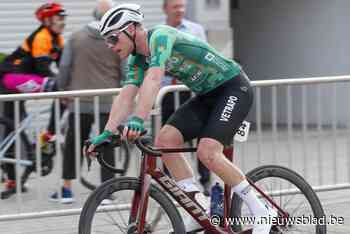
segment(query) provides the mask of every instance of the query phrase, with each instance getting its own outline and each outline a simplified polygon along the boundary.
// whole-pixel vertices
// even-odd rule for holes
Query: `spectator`
[[[56,90],[56,84],[54,78],[55,74],[51,69],[51,64],[54,62],[58,64],[59,62],[64,43],[62,34],[65,26],[65,20],[66,12],[62,5],[58,3],[48,3],[41,6],[36,10],[35,15],[40,22],[40,26],[25,39],[22,45],[17,48],[12,54],[8,55],[0,65],[0,73],[1,81],[0,83],[1,93],[5,94],[14,93],[30,93]],[[5,190],[1,194],[1,198],[6,198],[16,192],[16,187],[15,168],[13,164],[5,164],[5,169],[7,176],[7,180],[5,186]],[[14,107],[13,102],[4,102],[4,116],[10,119],[14,119]],[[48,130],[51,134],[45,132],[47,140],[54,131],[54,105],[52,105],[52,111]],[[24,101],[20,101],[20,115],[22,119],[26,114]],[[5,129],[5,135],[10,133],[13,129]],[[24,181],[21,181],[23,193],[25,192]],[[13,157],[15,154],[8,154]]]
[[[119,87],[121,78],[121,61],[118,56],[108,49],[98,30],[99,21],[103,14],[111,8],[114,3],[110,0],[99,0],[93,12],[94,20],[86,26],[72,34],[64,49],[62,57],[58,79],[60,89],[65,90],[96,89],[102,89],[115,87]],[[75,140],[74,103],[69,101],[68,107],[69,111],[67,135],[65,141],[63,165],[63,174],[62,203],[70,203],[74,201],[72,190],[72,179],[76,179],[75,166]],[[93,105],[93,97],[80,98],[80,134],[82,143],[89,138],[89,134],[94,120]],[[108,115],[112,101],[112,97],[100,97],[100,121],[99,126],[102,131],[108,119]],[[114,164],[113,156],[115,152],[111,149],[105,156],[106,161],[112,165]],[[101,177],[102,181],[112,178],[113,174],[106,170],[101,170]],[[56,192],[50,196],[50,200],[58,201],[58,193]]]
[[[200,25],[196,23],[190,21],[184,18],[185,13],[186,9],[186,0],[164,0],[163,5],[163,9],[166,16],[166,25],[174,27],[181,31],[191,34],[196,37],[201,39],[207,42],[207,40],[204,28]],[[174,100],[175,96],[174,93],[168,93],[164,98],[162,104],[162,125],[164,125],[170,116],[174,113],[175,109],[175,104]],[[200,179],[199,180],[203,188],[205,195],[209,196],[210,177],[210,173],[208,169],[197,159],[197,168],[200,175]],[[170,76],[166,76],[162,81],[162,86],[171,85],[177,84],[176,78]],[[180,100],[179,104],[182,104],[191,97],[190,92],[179,92],[179,96]]]

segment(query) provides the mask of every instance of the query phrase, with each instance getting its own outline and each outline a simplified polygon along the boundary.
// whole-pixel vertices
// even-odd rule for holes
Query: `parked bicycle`
[[[14,129],[15,124],[13,120],[5,117],[0,117],[0,128],[2,136],[0,142],[0,168],[3,169],[3,164],[6,163],[18,164],[24,167],[24,169],[20,179],[20,181],[23,192],[25,192],[24,185],[27,181],[31,173],[38,170],[41,172],[40,176],[46,176],[52,171],[53,167],[53,157],[55,154],[55,150],[54,145],[47,145],[47,148],[43,151],[42,151],[40,163],[37,166],[36,151],[36,145],[26,131],[29,130],[29,127],[34,120],[39,116],[50,112],[50,108],[45,107],[47,108],[43,108],[37,112],[29,114],[28,116],[21,121],[18,128]],[[14,156],[15,152],[14,148],[16,139],[16,134],[19,134],[21,154],[18,161]],[[15,191],[8,190],[10,191],[5,191],[0,194],[0,199],[6,199],[15,194]],[[8,135],[4,136],[4,129],[8,129],[11,131]],[[2,173],[2,181],[4,180],[4,176]]]
[[[41,162],[37,166],[36,147],[36,140],[29,134],[35,132],[32,123],[38,121],[39,118],[46,114],[50,113],[50,107],[45,107],[29,114],[19,123],[19,128],[14,129],[14,121],[5,117],[0,117],[0,171],[4,163],[11,163],[15,164],[18,163],[23,169],[20,180],[21,186],[24,193],[26,190],[24,186],[30,175],[38,170],[41,171],[41,176],[45,176],[51,173],[54,166],[54,156],[56,155],[55,142],[51,142],[46,145],[46,149],[41,149]],[[118,149],[118,153],[116,155],[116,161],[119,168],[118,174],[123,175],[126,173],[129,165],[129,148],[125,141]],[[85,172],[85,167],[83,161],[81,167],[80,180],[82,185],[91,190],[93,190],[97,187],[98,181],[95,175],[93,176]],[[14,149],[16,138],[16,134],[19,134],[21,145],[21,153],[19,160],[12,156],[16,153]],[[6,199],[17,193],[14,191],[5,191],[0,194],[0,199]],[[66,125],[64,118],[61,122],[61,134],[64,134]],[[4,137],[4,131],[6,128],[12,131]],[[5,180],[3,173],[1,176],[2,183]],[[62,153],[64,145],[60,143],[61,151]]]
[[[222,226],[216,225],[219,223],[213,221],[197,202],[188,197],[176,184],[173,180],[156,167],[156,157],[161,157],[163,153],[188,152],[195,152],[197,148],[177,148],[169,149],[152,147],[150,138],[142,136],[136,140],[135,144],[142,153],[141,157],[142,161],[138,178],[127,177],[112,179],[99,186],[87,199],[80,216],[79,225],[79,234],[106,233],[174,233],[179,234],[186,233],[182,219],[182,215],[185,211],[200,223],[206,233],[252,233],[251,222],[236,222],[240,218],[252,216],[247,207],[243,206],[242,200],[236,195],[231,196],[231,189],[229,185],[224,185],[224,214]],[[324,212],[321,203],[310,185],[299,175],[290,169],[273,165],[265,165],[257,168],[247,173],[248,181],[266,204],[278,211],[278,222],[272,226],[271,233],[307,233],[326,234],[326,224],[307,225],[290,222],[294,218],[304,215],[319,219],[324,218]],[[104,167],[112,171],[117,172],[114,168],[103,160],[103,151],[108,147],[120,147],[122,141],[120,136],[116,135],[96,148],[98,162]],[[113,206],[100,206],[102,200],[107,198],[114,198]],[[233,148],[228,148],[223,152],[229,160],[233,160]],[[151,182],[152,178],[160,187]]]

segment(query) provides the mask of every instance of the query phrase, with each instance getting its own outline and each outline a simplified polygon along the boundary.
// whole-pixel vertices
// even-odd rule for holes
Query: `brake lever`
[[[87,162],[87,168],[89,172],[91,167],[92,161],[91,157],[87,155],[87,150],[91,144],[91,143],[88,139],[86,142],[85,140],[84,149],[83,147],[84,158],[86,158]]]

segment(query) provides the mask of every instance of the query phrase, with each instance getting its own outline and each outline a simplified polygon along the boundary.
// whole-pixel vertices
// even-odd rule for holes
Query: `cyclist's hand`
[[[136,116],[131,116],[133,117],[130,117],[127,123],[127,125],[125,128],[124,126],[123,135],[124,140],[126,138],[130,140],[134,140],[140,136],[142,132],[146,131],[145,130],[144,125],[144,120]]]
[[[97,154],[97,152],[95,150],[96,147],[108,141],[111,136],[113,136],[113,134],[112,132],[108,130],[104,130],[100,135],[94,137],[88,142],[90,143],[86,150],[86,146],[84,146],[84,151],[87,157],[88,156],[96,156]]]

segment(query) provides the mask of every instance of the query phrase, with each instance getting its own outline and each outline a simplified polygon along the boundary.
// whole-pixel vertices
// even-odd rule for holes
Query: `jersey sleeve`
[[[135,56],[130,56],[128,60],[128,67],[127,74],[122,82],[122,86],[124,86],[130,84],[140,87],[143,81],[144,77],[144,70],[139,62],[140,59],[139,59],[137,55]]]
[[[32,45],[32,55],[34,58],[43,57],[49,57],[50,53],[50,51],[52,48],[51,42],[49,37],[44,34],[38,34],[34,39]]]
[[[159,29],[154,32],[151,37],[149,43],[150,47],[151,59],[149,67],[159,67],[164,69],[166,61],[168,60],[171,55],[174,44],[176,39],[176,35],[171,31],[169,31],[165,29]]]

